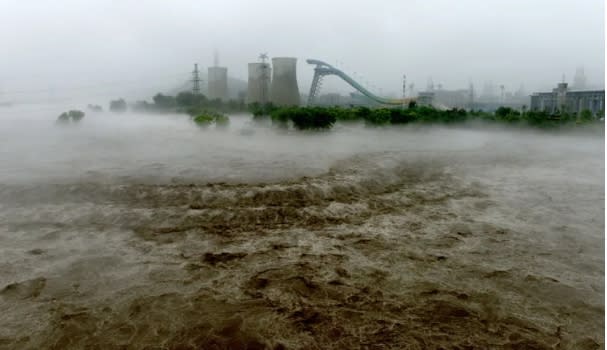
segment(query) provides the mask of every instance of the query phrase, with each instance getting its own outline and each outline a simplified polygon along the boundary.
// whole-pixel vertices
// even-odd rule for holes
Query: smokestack
[[[228,100],[227,75],[227,67],[208,67],[208,98],[212,100],[217,99],[224,101]]]
[[[264,104],[269,102],[270,90],[270,80],[272,69],[268,63],[257,62],[248,64],[248,77],[247,104],[256,103]]]
[[[296,74],[296,58],[286,57],[276,57],[272,59],[273,72],[270,92],[271,102],[275,105],[279,106],[300,105],[300,98]]]

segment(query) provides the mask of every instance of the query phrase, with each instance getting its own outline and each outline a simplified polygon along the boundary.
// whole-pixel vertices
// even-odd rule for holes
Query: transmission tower
[[[265,107],[268,102],[267,93],[268,95],[267,88],[267,82],[269,79],[267,69],[268,71],[268,63],[267,65],[268,53],[261,53],[259,57],[262,63],[261,68],[261,80],[260,99],[263,111],[265,111]]]
[[[192,91],[194,95],[200,95],[200,85],[201,81],[197,64],[194,64],[194,70],[192,73],[192,80],[193,86]]]
[[[402,90],[402,100],[403,98],[402,107],[403,109],[406,108],[405,97],[406,99],[406,86],[407,88],[406,81],[406,75],[403,75]]]
[[[469,103],[469,107],[467,107],[471,110],[473,110],[474,106],[474,86],[472,82],[470,80],[469,84],[468,95]]]

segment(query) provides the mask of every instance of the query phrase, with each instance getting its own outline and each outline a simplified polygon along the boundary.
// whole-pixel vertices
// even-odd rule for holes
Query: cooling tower
[[[296,58],[284,57],[277,57],[272,58],[273,72],[270,93],[272,103],[278,106],[299,105],[300,103],[300,98],[296,74]]]
[[[216,99],[220,99],[224,101],[228,100],[227,75],[227,67],[208,67],[208,98],[212,100]]]
[[[247,104],[256,103],[266,103],[270,101],[270,86],[271,68],[268,63],[248,63],[248,77],[247,100]]]

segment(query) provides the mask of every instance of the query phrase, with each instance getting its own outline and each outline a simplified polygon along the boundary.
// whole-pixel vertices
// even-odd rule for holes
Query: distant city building
[[[220,67],[214,66],[216,67],[208,67],[208,98],[212,100],[219,99],[224,101],[228,100],[227,67]]]
[[[479,97],[480,99],[490,101],[494,101],[498,99],[497,89],[495,85],[494,85],[492,81],[486,81],[484,84]]]
[[[417,105],[424,106],[429,106],[433,105],[434,99],[434,92],[428,91],[424,91],[426,92],[419,92],[416,101]]]
[[[506,91],[500,88],[500,95],[494,94],[495,90],[491,83],[486,83],[483,89],[482,95],[477,97],[472,84],[466,89],[448,90],[440,88],[429,91],[419,92],[417,100],[417,105],[431,105],[437,108],[446,109],[458,108],[465,109],[481,110],[491,112],[502,106],[516,109],[520,109],[529,102],[528,97],[524,95],[522,88],[515,92]]]
[[[440,88],[434,91],[434,103],[448,108],[470,108],[470,93],[468,89],[446,90]]]
[[[578,67],[575,72],[573,84],[572,88],[576,90],[582,90],[586,89],[586,76],[585,76],[583,67]]]
[[[551,92],[538,92],[531,95],[531,101],[530,106],[531,110],[545,111],[550,113],[554,113],[560,111],[578,114],[584,110],[589,110],[594,115],[604,114],[605,90],[570,90],[567,83],[563,82],[558,84]]]
[[[452,90],[446,90],[441,88],[430,91],[419,92],[417,98],[417,104],[423,106],[432,106],[445,109],[458,108],[469,108],[470,104],[470,90],[466,89]]]
[[[337,93],[327,93],[317,97],[316,102],[316,104],[320,105],[333,106],[347,105],[350,102],[348,98]]]

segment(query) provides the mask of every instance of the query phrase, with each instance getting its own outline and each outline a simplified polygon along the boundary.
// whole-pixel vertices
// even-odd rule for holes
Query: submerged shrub
[[[280,127],[287,127],[292,113],[296,113],[294,112],[299,108],[297,107],[288,107],[290,108],[285,108],[273,110],[270,114],[271,120],[272,120],[272,124],[276,125]]]
[[[95,112],[102,112],[103,110],[103,108],[102,107],[98,105],[88,104],[87,107],[90,111]]]
[[[191,119],[198,125],[202,127],[206,127],[214,123],[215,123],[217,127],[224,128],[229,127],[229,119],[227,116],[220,113],[209,111],[203,111],[196,116]]]
[[[227,116],[223,115],[217,115],[215,118],[216,127],[225,128],[227,128],[229,125],[229,119]]]
[[[207,126],[213,123],[214,119],[213,116],[206,114],[201,114],[193,118],[193,120],[197,125],[202,126]]]
[[[127,104],[125,100],[121,98],[119,99],[110,101],[110,103],[109,110],[113,112],[125,112],[127,109]]]
[[[62,114],[58,116],[57,121],[59,123],[68,123],[70,122],[70,118],[67,112],[63,112]]]
[[[81,111],[77,110],[71,110],[67,112],[64,112],[58,116],[57,121],[59,123],[64,123],[62,124],[73,122],[79,122],[85,115],[85,113]]]
[[[81,111],[77,110],[71,110],[68,112],[70,119],[71,117],[72,121],[77,122],[81,120],[84,117],[85,113]]]

